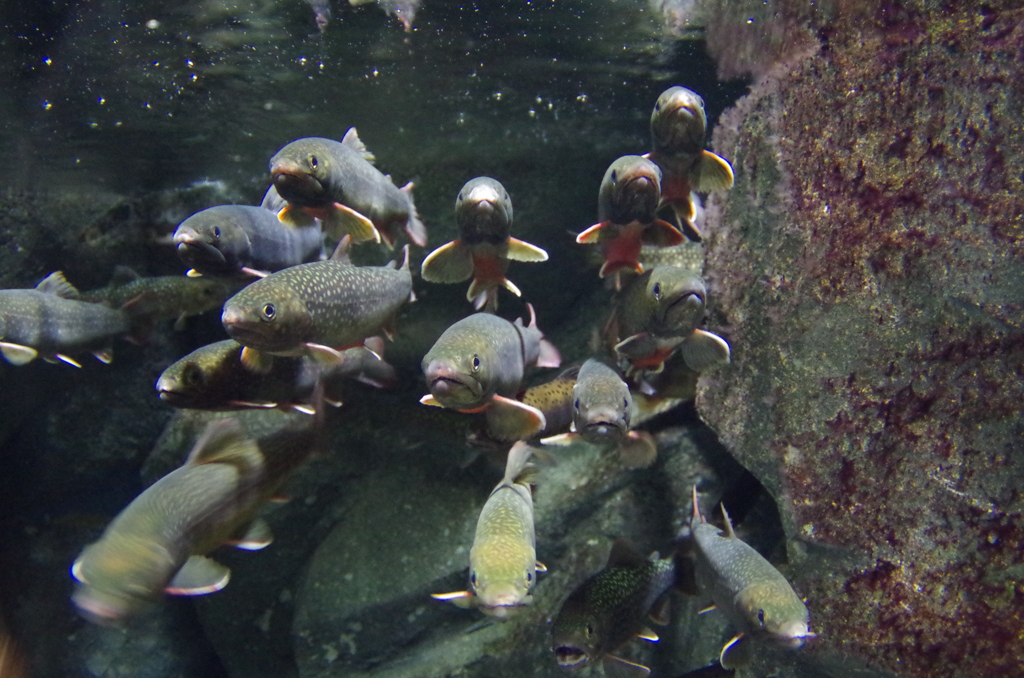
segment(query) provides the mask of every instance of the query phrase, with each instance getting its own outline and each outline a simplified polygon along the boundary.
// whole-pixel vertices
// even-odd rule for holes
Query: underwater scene
[[[1024,12],[1018,1],[712,0],[56,0],[4,4],[0,12],[0,154],[6,169],[0,219],[0,678],[589,678],[923,678],[1012,677],[1024,672]]]

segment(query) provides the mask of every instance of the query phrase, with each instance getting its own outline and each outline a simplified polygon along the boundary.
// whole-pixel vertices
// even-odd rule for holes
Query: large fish
[[[393,247],[398,230],[404,229],[411,241],[420,246],[426,245],[426,231],[416,212],[412,197],[412,183],[400,189],[395,186],[390,177],[381,173],[366,157],[372,157],[359,139],[355,129],[351,128],[341,142],[319,137],[302,138],[287,144],[274,155],[270,162],[270,171],[277,191],[288,204],[278,215],[286,223],[300,224],[310,217],[320,218],[327,233],[337,240],[349,233],[355,242],[383,239]]]
[[[711,597],[715,609],[721,610],[736,627],[739,633],[722,648],[720,664],[727,669],[745,664],[748,649],[739,641],[747,637],[790,649],[800,647],[806,638],[815,636],[809,629],[809,612],[784,576],[754,549],[736,536],[723,504],[722,511],[726,528],[724,532],[707,522],[699,512],[696,485],[692,495],[693,513],[690,525],[695,548],[695,576],[698,589]]]
[[[241,359],[242,346],[231,338],[196,349],[164,370],[155,385],[161,399],[176,407],[220,411],[275,408],[292,409],[309,414],[313,412],[312,398],[317,381],[324,381],[325,400],[332,404],[341,404],[340,383],[341,379],[354,379],[380,387],[394,384],[398,380],[393,367],[379,358],[379,354],[361,346],[342,351],[342,362],[336,367],[327,368],[308,357],[276,358],[266,372],[257,372],[243,365]]]
[[[82,292],[79,297],[83,301],[105,304],[110,307],[123,309],[132,319],[139,332],[144,334],[159,320],[175,319],[175,330],[184,329],[187,317],[219,308],[228,297],[242,286],[240,282],[210,277],[199,279],[176,276],[143,277],[130,268],[118,265],[108,286]]]
[[[432,594],[435,599],[452,601],[463,606],[476,606],[488,615],[501,619],[507,618],[516,608],[530,604],[537,571],[547,571],[536,559],[533,505],[530,485],[535,475],[535,468],[528,462],[532,454],[531,448],[521,441],[514,444],[508,453],[505,474],[501,482],[493,490],[480,513],[470,554],[470,590],[443,594]]]
[[[701,373],[714,365],[730,361],[729,345],[717,335],[698,329],[705,315],[706,288],[699,277],[681,268],[658,266],[635,278],[620,292],[606,330],[617,354],[629,362],[631,371],[661,372],[665,360],[678,349],[689,368]]]
[[[295,265],[312,262],[322,258],[322,235],[318,225],[291,227],[281,223],[275,213],[261,207],[242,205],[223,205],[209,208],[196,213],[184,220],[175,231],[173,240],[178,256],[190,269],[188,275],[229,276],[242,273],[258,277]]]
[[[599,222],[579,234],[576,241],[582,244],[597,243],[601,244],[605,259],[599,273],[602,278],[624,269],[641,273],[645,270],[639,261],[642,245],[675,246],[684,241],[682,233],[672,225],[658,218],[657,213],[662,190],[661,185],[662,172],[654,162],[638,155],[627,155],[616,159],[605,172],[599,192]]]
[[[599,661],[603,662],[606,674],[642,677],[650,673],[648,668],[621,658],[613,654],[630,639],[637,637],[656,642],[659,637],[645,625],[645,620],[658,602],[675,582],[675,566],[671,557],[663,559],[655,552],[647,560],[634,551],[627,543],[618,539],[612,547],[607,566],[572,592],[562,605],[552,624],[553,651],[559,666],[565,669],[578,669]]]
[[[270,439],[256,441],[244,434],[237,421],[229,419],[210,423],[182,467],[165,476],[144,491],[111,522],[98,541],[86,547],[71,567],[72,576],[79,582],[72,599],[84,616],[99,623],[116,623],[138,613],[160,599],[163,594],[199,595],[221,590],[229,581],[230,570],[205,555],[226,542],[250,550],[264,548],[273,539],[266,524],[255,517],[257,510],[272,497],[294,469],[303,463],[315,445],[312,425],[280,432]]]
[[[673,86],[659,96],[651,116],[652,151],[648,156],[663,169],[662,204],[671,207],[681,228],[691,239],[699,241],[701,236],[694,221],[695,206],[691,198],[691,191],[727,190],[732,187],[734,180],[732,168],[726,160],[704,148],[707,122],[703,98],[685,87]]]
[[[398,310],[412,295],[412,280],[409,267],[408,245],[404,251],[404,263],[398,268],[394,263],[378,267],[354,266],[347,257],[347,239],[342,240],[331,259],[295,266],[269,275],[247,286],[223,305],[222,322],[229,336],[244,346],[242,360],[254,369],[263,370],[269,368],[269,355],[309,355],[321,362],[333,365],[343,362],[342,350],[361,345],[365,339],[382,331],[390,333]]]
[[[545,428],[544,415],[538,410],[515,399],[521,385],[526,367],[534,365],[556,368],[561,362],[556,348],[545,340],[537,325],[532,306],[528,305],[532,317],[528,326],[518,319],[513,323],[488,313],[477,313],[455,323],[441,335],[424,358],[421,365],[431,392],[420,400],[425,404],[450,408],[465,412],[487,411],[488,427],[498,439],[511,441],[529,438]]]
[[[466,183],[459,192],[456,202],[456,216],[459,238],[436,249],[424,259],[421,270],[423,279],[431,282],[454,283],[474,278],[467,293],[467,299],[475,302],[477,310],[486,306],[492,310],[497,308],[497,287],[501,285],[517,296],[521,296],[519,289],[505,276],[510,260],[533,262],[547,261],[548,255],[544,250],[523,241],[510,237],[513,214],[511,199],[502,185],[496,180],[489,177],[478,177]]]
[[[59,270],[44,278],[34,289],[14,289],[0,290],[0,353],[11,363],[21,365],[30,362],[40,355],[48,361],[60,360],[77,367],[82,367],[72,356],[83,353],[90,353],[105,364],[111,361],[111,343],[115,337],[129,334],[132,330],[130,317],[122,310],[79,300],[80,294],[64,277]]]

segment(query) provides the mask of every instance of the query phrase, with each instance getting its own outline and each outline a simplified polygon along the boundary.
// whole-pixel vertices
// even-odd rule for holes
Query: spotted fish
[[[545,427],[544,415],[538,410],[515,399],[521,385],[526,368],[533,365],[556,367],[561,362],[556,348],[545,340],[537,326],[532,306],[528,305],[531,316],[530,324],[525,326],[520,318],[513,323],[488,313],[477,313],[453,324],[438,339],[424,358],[421,365],[431,392],[421,399],[422,403],[470,412],[486,411],[489,428],[498,439],[511,441],[530,438]]]
[[[274,155],[269,164],[274,186],[288,204],[279,214],[280,220],[297,225],[307,223],[310,217],[319,218],[328,234],[337,239],[348,233],[355,242],[384,239],[389,246],[393,246],[399,230],[404,229],[411,241],[420,246],[426,245],[426,231],[416,212],[412,197],[412,183],[400,189],[395,186],[390,177],[381,173],[368,158],[373,158],[359,139],[355,129],[351,127],[341,142],[319,137],[302,138],[287,144]]]
[[[529,462],[533,450],[525,443],[520,441],[514,444],[509,452],[503,479],[493,490],[480,513],[470,554],[470,590],[432,595],[435,599],[452,601],[463,606],[473,605],[489,615],[501,619],[507,618],[516,608],[530,604],[537,572],[547,571],[536,559],[533,507],[530,485],[535,475],[535,469]]]
[[[681,268],[661,266],[656,267],[633,279],[617,297],[612,315],[606,327],[606,332],[618,356],[629,362],[631,372],[644,370],[656,372],[662,371],[664,362],[674,351],[679,350],[688,367],[697,372],[702,372],[714,365],[730,361],[729,345],[717,335],[698,329],[704,318],[707,292],[702,280],[697,276]]]
[[[25,364],[40,356],[51,362],[59,360],[77,367],[82,367],[73,356],[83,353],[90,353],[105,364],[111,362],[111,345],[115,337],[129,335],[132,330],[130,318],[124,310],[108,308],[103,305],[81,301],[79,291],[68,282],[59,270],[44,278],[34,289],[14,289],[0,290],[0,351],[6,360],[17,365]]]
[[[381,332],[392,333],[395,316],[403,304],[412,297],[412,280],[409,267],[408,245],[404,251],[404,263],[397,269],[394,263],[378,267],[354,266],[347,257],[347,238],[338,247],[330,260],[299,265],[269,275],[247,286],[223,305],[222,322],[229,336],[244,346],[242,361],[256,370],[268,370],[271,355],[308,355],[325,364],[335,365],[343,362],[342,350],[363,344],[365,339]]]
[[[604,253],[605,260],[600,270],[600,277],[604,278],[623,269],[640,273],[644,270],[639,260],[643,244],[666,247],[678,245],[684,240],[682,233],[672,225],[658,218],[657,214],[661,193],[661,170],[652,161],[637,155],[628,155],[616,159],[605,172],[599,192],[599,222],[577,235],[577,242],[582,244],[599,243]]]
[[[701,237],[694,220],[696,209],[691,197],[691,191],[727,190],[732,187],[734,180],[732,168],[726,160],[704,148],[707,122],[703,99],[693,91],[680,86],[674,86],[664,91],[659,97],[653,110],[650,122],[653,151],[648,155],[663,171],[661,203],[672,208],[680,228],[693,240],[699,241]]]
[[[319,225],[291,227],[281,223],[275,213],[261,207],[242,205],[224,205],[209,208],[196,213],[184,220],[175,231],[173,240],[178,256],[190,268],[188,275],[225,276],[244,274],[259,277],[291,266],[320,260],[322,251],[322,237]]]
[[[456,202],[456,216],[459,238],[431,252],[424,260],[422,266],[423,279],[431,282],[454,283],[473,278],[467,294],[467,299],[474,302],[477,309],[497,307],[497,287],[502,286],[517,296],[521,296],[519,289],[505,276],[510,260],[533,262],[547,261],[548,255],[544,250],[510,236],[513,215],[511,198],[500,182],[489,177],[478,177],[466,183],[459,192]]]
[[[675,581],[675,566],[671,557],[662,559],[656,552],[646,559],[636,553],[624,540],[617,540],[612,547],[607,566],[572,592],[562,605],[552,624],[552,649],[560,668],[574,670],[601,661],[607,675],[634,676],[639,678],[650,674],[647,667],[622,659],[613,653],[635,636],[657,642],[658,636],[645,625],[645,620]]]

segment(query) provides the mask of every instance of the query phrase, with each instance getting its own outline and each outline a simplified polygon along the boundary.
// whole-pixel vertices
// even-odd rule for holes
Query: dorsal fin
[[[359,137],[355,127],[351,127],[347,131],[340,142],[360,154],[368,163],[375,164],[375,157],[373,153],[369,151]]]
[[[725,520],[725,538],[738,539],[735,534],[730,518],[725,508],[724,503],[720,504],[720,505],[724,520]]]
[[[607,567],[628,567],[635,568],[644,566],[648,561],[639,553],[631,541],[623,538],[618,538],[613,543],[609,555]]]
[[[352,241],[351,235],[347,234],[338,242],[338,244],[329,260],[352,264],[351,263],[350,252]]]
[[[260,469],[263,464],[263,458],[255,441],[246,435],[237,419],[230,418],[212,422],[208,425],[190,453],[185,465],[197,465],[211,463],[226,463],[238,466],[243,474],[247,475]]]
[[[51,294],[62,298],[75,300],[79,299],[79,291],[71,284],[66,280],[62,271],[54,271],[38,283],[35,289],[40,292]]]
[[[141,277],[133,268],[121,265],[117,265],[114,270],[109,284],[113,287],[119,287],[141,279]]]

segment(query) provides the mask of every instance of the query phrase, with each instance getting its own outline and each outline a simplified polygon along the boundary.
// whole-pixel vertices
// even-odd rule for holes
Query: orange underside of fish
[[[692,220],[694,211],[690,196],[692,188],[688,177],[684,175],[667,175],[663,177],[661,199],[664,204],[669,204],[681,211],[681,215],[688,220]]]
[[[605,261],[601,271],[601,277],[605,277],[621,269],[628,269],[642,272],[642,267],[639,262],[639,257],[641,250],[641,237],[645,229],[643,225],[633,223],[626,227],[614,238],[602,243]]]
[[[662,365],[671,355],[675,347],[669,348],[660,348],[650,355],[643,358],[630,361],[630,365],[636,369],[647,369],[656,368]]]
[[[507,261],[491,254],[483,254],[473,253],[472,256],[474,276],[474,281],[479,285],[486,283],[486,288],[503,285],[505,278],[505,272]]]

